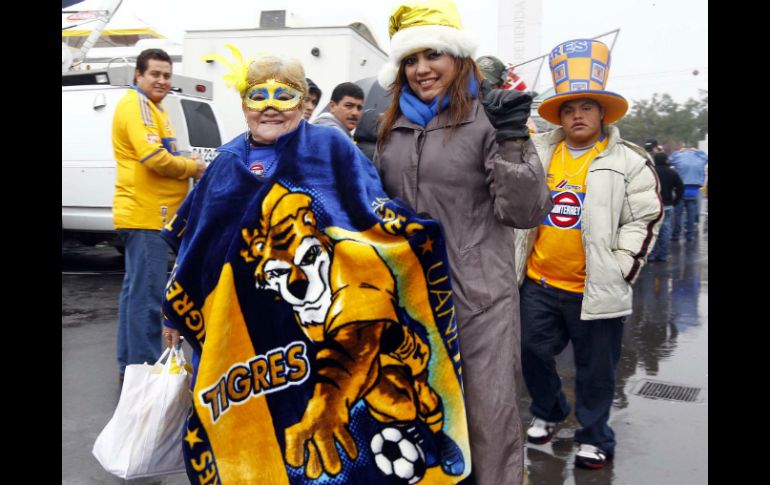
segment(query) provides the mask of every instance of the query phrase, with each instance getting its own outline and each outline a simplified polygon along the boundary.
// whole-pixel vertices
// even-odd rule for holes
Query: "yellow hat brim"
[[[607,91],[598,91],[587,90],[566,93],[555,95],[543,101],[538,107],[538,112],[542,118],[556,125],[561,125],[559,110],[562,104],[565,102],[577,99],[587,98],[597,101],[605,109],[604,124],[610,124],[622,118],[628,110],[628,104],[627,100],[618,94]]]

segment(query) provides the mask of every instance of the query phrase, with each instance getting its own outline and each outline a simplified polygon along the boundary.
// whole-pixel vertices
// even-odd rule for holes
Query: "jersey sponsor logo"
[[[158,136],[159,135],[147,133],[146,138],[147,142],[151,144],[156,144],[160,142],[160,137]]]
[[[552,226],[563,229],[569,229],[577,227],[581,221],[582,209],[582,199],[577,193],[570,191],[562,191],[553,196],[554,205],[547,217],[547,222]]]
[[[577,191],[581,191],[582,187],[582,185],[572,185],[568,184],[566,179],[564,179],[555,186],[554,188],[558,189],[569,190]]]

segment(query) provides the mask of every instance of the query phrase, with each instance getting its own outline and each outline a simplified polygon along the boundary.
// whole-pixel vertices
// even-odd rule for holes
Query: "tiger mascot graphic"
[[[245,261],[256,265],[254,273],[257,289],[275,292],[293,308],[295,319],[306,337],[319,347],[314,363],[316,378],[312,395],[300,421],[285,429],[285,460],[292,467],[305,466],[305,475],[314,480],[324,472],[336,476],[342,467],[335,440],[352,460],[357,460],[358,448],[348,429],[351,408],[363,398],[370,414],[381,424],[401,425],[419,435],[414,439],[424,443],[427,467],[440,464],[446,474],[461,475],[464,469],[463,454],[454,441],[442,432],[444,415],[441,398],[428,384],[429,345],[403,322],[405,311],[399,311],[396,283],[386,264],[371,244],[350,240],[333,240],[318,228],[316,217],[311,208],[312,198],[304,193],[292,192],[276,182],[263,201],[261,219],[256,229],[243,228],[242,235],[247,247],[239,253]]]

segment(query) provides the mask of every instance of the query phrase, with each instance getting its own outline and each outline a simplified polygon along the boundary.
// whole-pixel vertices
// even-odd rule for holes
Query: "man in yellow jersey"
[[[125,246],[125,274],[120,298],[117,343],[117,356],[122,380],[126,365],[153,362],[159,358],[162,349],[160,305],[167,277],[168,257],[168,246],[161,237],[160,230],[176,211],[188,193],[190,176],[199,180],[205,169],[205,164],[196,153],[191,159],[179,156],[175,134],[166,111],[161,103],[171,88],[172,62],[168,54],[160,49],[148,49],[141,52],[137,58],[135,73],[135,84],[118,103],[113,120],[112,138],[115,158],[117,162],[117,177],[113,202],[114,224]]]
[[[573,438],[579,445],[575,460],[575,466],[593,469],[601,468],[614,456],[616,441],[608,421],[614,393],[616,367],[620,356],[624,317],[632,312],[632,284],[654,243],[663,211],[654,167],[643,149],[621,139],[618,129],[610,124],[625,115],[628,105],[622,96],[604,90],[609,66],[609,51],[603,43],[589,39],[578,39],[558,45],[549,56],[556,93],[541,104],[537,110],[543,118],[562,127],[532,138],[544,166],[555,207],[537,228],[517,232],[517,276],[521,286],[522,370],[532,401],[530,410],[534,418],[527,432],[528,442],[545,445],[552,437],[558,425],[570,412],[553,359],[572,341],[576,369],[575,414],[581,426]]]

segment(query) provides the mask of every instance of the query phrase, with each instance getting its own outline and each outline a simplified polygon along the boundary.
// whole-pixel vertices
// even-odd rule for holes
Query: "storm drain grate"
[[[691,387],[670,383],[646,380],[642,380],[636,386],[632,393],[640,396],[653,399],[660,399],[684,402],[703,402],[705,398],[705,394],[701,388]]]

